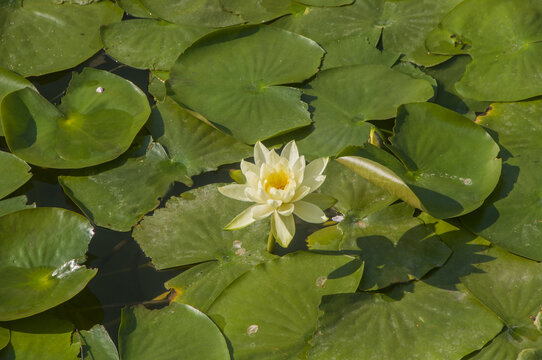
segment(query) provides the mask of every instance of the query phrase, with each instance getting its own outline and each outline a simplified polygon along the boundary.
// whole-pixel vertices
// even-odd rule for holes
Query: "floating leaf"
[[[147,217],[134,229],[133,236],[146,254],[152,259],[154,266],[158,269],[162,269],[237,256],[233,241],[238,241],[247,250],[256,250],[264,248],[269,232],[269,223],[265,221],[259,221],[242,230],[234,231],[226,231],[222,229],[231,221],[232,217],[239,213],[247,207],[246,203],[228,198],[218,192],[217,188],[218,184],[211,184],[182,194],[182,197],[172,197],[164,208],[159,209],[151,216]]]
[[[5,199],[0,201],[0,217],[9,213],[25,209],[31,208],[35,208],[35,204],[27,205],[27,197],[24,195],[13,197],[14,198]]]
[[[96,270],[79,265],[84,259],[88,244],[93,234],[92,228],[85,218],[67,210],[56,208],[39,208],[19,211],[0,217],[0,321],[12,320],[33,315],[53,307],[71,298],[81,291],[95,274]]]
[[[10,333],[9,329],[1,327],[0,328],[0,350],[4,348],[9,343],[10,339]],[[1,351],[0,354],[1,356]]]
[[[353,213],[349,213],[339,226],[344,234],[343,239],[340,245],[340,250],[352,250],[359,254],[361,260],[365,262],[364,275],[360,284],[360,290],[374,290],[384,288],[394,283],[401,282],[407,282],[413,279],[419,279],[432,269],[441,266],[450,255],[451,251],[435,234],[430,227],[425,226],[421,220],[412,217],[414,209],[405,203],[401,203],[390,206],[365,217],[360,217]]]
[[[123,63],[136,68],[158,70],[169,70],[179,55],[198,38],[212,30],[206,27],[196,26],[178,25],[161,20],[149,19],[134,19],[101,27],[101,35],[105,51],[115,59]]]
[[[455,85],[464,73],[467,66],[471,61],[470,57],[465,55],[459,55],[437,66],[425,69],[423,71],[436,79],[438,83],[437,93],[434,102],[440,105],[472,119],[476,118],[475,112],[482,112],[486,110],[490,103],[488,102],[474,100],[463,97],[455,90]]]
[[[362,271],[362,263],[350,256],[338,255],[324,255],[302,252],[288,255],[260,265],[231,284],[212,305],[208,312],[213,320],[219,325],[231,344],[236,359],[274,359],[295,358],[303,351],[306,341],[311,338],[315,328],[318,314],[317,306],[323,295],[354,291],[359,283]]]
[[[104,25],[120,21],[123,14],[122,10],[109,1],[96,2],[83,6],[68,3],[58,4],[53,1],[31,0],[24,0],[24,6],[22,1],[4,1],[1,6],[0,19],[0,65],[27,77],[45,74],[71,68],[86,60],[102,48],[99,37],[99,28]]]
[[[314,131],[297,143],[301,153],[315,157],[336,155],[345,147],[351,145],[361,145],[367,142],[372,125],[367,120],[382,120],[394,117],[398,106],[402,104],[427,100],[433,96],[433,88],[427,81],[413,78],[382,65],[358,65],[335,68],[320,72],[316,79],[309,83],[305,92],[313,110]]]
[[[80,168],[99,164],[114,159],[127,150],[135,136],[148,118],[150,110],[145,94],[132,83],[109,72],[89,68],[85,68],[81,74],[74,73],[70,86],[59,107],[55,107],[33,90],[26,88],[7,95],[1,103],[2,122],[7,143],[12,152],[32,164],[53,168]]]
[[[11,330],[11,337],[9,345],[0,352],[0,360],[25,359],[38,359],[71,360],[76,359],[80,349],[79,344],[72,342],[73,325],[69,322],[56,316],[51,312],[46,312],[31,317],[1,324]],[[19,301],[25,297],[18,297]]]
[[[300,6],[289,0],[221,0],[224,9],[233,13],[241,15],[242,18],[250,23],[260,23],[268,21],[293,12]]]
[[[352,65],[364,65],[373,64],[384,65],[390,67],[398,60],[399,55],[388,51],[382,51],[378,49],[372,44],[364,36],[358,35],[326,42],[322,46],[326,51],[322,68],[324,70],[336,67]]]
[[[398,53],[406,54],[406,60],[411,61],[419,65],[428,66],[433,66],[449,59],[449,56],[430,54],[425,47],[425,39],[428,33],[435,28],[442,18],[462,0],[406,0],[401,1],[386,1],[384,7],[383,13],[379,19],[378,24],[383,27],[382,34],[382,45],[385,50]]]
[[[97,360],[119,360],[119,356],[116,348],[105,328],[100,325],[96,325],[89,330],[82,330],[77,333],[80,338],[80,342],[83,352],[82,359]],[[74,335],[74,340],[79,338]]]
[[[0,102],[4,96],[11,92],[27,87],[34,88],[31,82],[13,72],[1,67],[0,68]],[[1,124],[1,116],[0,119],[0,136],[4,136]]]
[[[163,102],[159,102],[153,110],[149,121],[147,125],[154,138],[166,148],[172,160],[186,166],[188,175],[193,176],[205,171],[215,170],[218,166],[231,163],[236,163],[243,159],[252,156],[253,148],[242,143],[210,126],[168,98]]]
[[[489,129],[501,146],[501,155],[504,161],[500,182],[495,190],[482,207],[462,219],[463,223],[471,230],[500,246],[519,255],[537,260],[542,260],[542,195],[540,157],[542,150],[542,119],[542,100],[526,102],[501,104],[492,104],[491,109],[487,114],[478,118],[477,123]]]
[[[286,30],[294,32],[312,39],[320,44],[324,44],[334,40],[340,39],[352,36],[360,36],[369,39],[369,42],[375,46],[378,42],[381,34],[381,26],[378,25],[378,20],[382,13],[385,1],[383,0],[366,0],[364,1],[355,1],[352,5],[336,7],[307,7],[299,9],[292,15],[281,18],[274,22],[272,26],[282,28]]]
[[[0,179],[0,199],[10,194],[29,180],[33,176],[30,172],[30,166],[13,154],[6,152],[0,151],[0,168],[2,169],[3,173]]]
[[[224,10],[220,0],[195,0],[189,1],[167,0],[160,1],[150,0],[139,0],[143,7],[149,11],[153,17],[157,17],[173,23],[188,25],[211,27],[224,27],[242,23],[243,21],[239,16],[230,12]]]
[[[369,145],[359,150],[355,156],[345,156],[337,160],[368,180],[382,187],[411,205],[439,218],[453,217],[470,212],[480,206],[493,190],[499,178],[501,167],[501,160],[496,158],[498,151],[498,146],[484,130],[468,119],[456,113],[431,103],[406,104],[399,108],[390,148],[400,160],[385,151]]]
[[[463,2],[446,15],[436,29],[428,35],[426,45],[431,52],[443,54],[471,54],[472,60],[461,80],[456,85],[457,91],[464,97],[487,101],[515,101],[533,97],[542,94],[542,85],[538,79],[542,74],[542,66],[539,61],[542,54],[542,4],[537,1],[523,1],[519,3],[512,0],[468,0]]]
[[[152,18],[153,16],[149,10],[147,10],[140,0],[117,0],[117,4],[129,14],[136,17],[143,18]]]
[[[168,93],[173,99],[199,113],[222,131],[246,143],[253,143],[310,124],[310,118],[306,104],[300,100],[301,90],[290,87],[276,85],[300,82],[310,77],[317,71],[324,51],[311,40],[295,34],[265,26],[244,26],[218,31],[204,37],[189,48],[178,58],[170,73]]]
[[[309,352],[309,359],[338,359],[345,360],[362,358],[367,360],[380,359],[395,360],[412,359],[439,360],[458,359],[480,348],[501,330],[502,324],[499,319],[466,292],[445,290],[433,287],[422,282],[395,287],[388,294],[343,294],[324,297],[321,307],[325,311],[319,321],[318,331],[311,342],[313,346]]]
[[[147,135],[137,147],[110,163],[74,172],[68,176],[60,176],[59,181],[65,192],[90,219],[97,225],[119,231],[129,231],[144,215],[158,206],[160,202],[159,198],[164,196],[174,181],[182,181],[190,185],[191,181],[186,175],[186,171],[184,167],[171,161],[160,144],[151,142],[151,138]]]
[[[153,359],[151,358],[198,360],[203,359],[230,360],[227,343],[216,325],[203,313],[187,305],[177,303],[173,303],[168,306],[159,310],[148,310],[141,306],[123,309],[121,317],[121,323],[119,331],[119,344],[120,358],[128,360]]]
[[[347,5],[351,4],[356,0],[300,0],[299,2],[307,5],[314,6],[321,6],[330,7]]]

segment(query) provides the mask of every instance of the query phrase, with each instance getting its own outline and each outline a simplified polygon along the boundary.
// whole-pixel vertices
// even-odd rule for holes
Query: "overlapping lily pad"
[[[242,26],[218,31],[202,38],[184,52],[177,60],[170,73],[168,94],[176,101],[199,113],[222,131],[246,143],[253,143],[310,124],[311,120],[305,103],[300,100],[301,90],[291,87],[277,85],[301,82],[311,76],[318,70],[324,51],[312,40],[289,32],[264,26]]]
[[[115,161],[95,167],[74,172],[67,176],[60,176],[59,181],[65,192],[94,223],[100,226],[120,231],[128,231],[147,213],[159,205],[159,198],[164,196],[174,181],[181,181],[187,184],[191,184],[191,180],[187,177],[185,167],[171,161],[160,144],[152,142],[150,136],[146,136],[136,147]]]
[[[8,152],[0,151],[0,168],[4,171],[0,178],[0,199],[14,191],[28,181],[33,176],[30,172],[30,166],[16,156]]]
[[[0,350],[4,348],[9,343],[10,339],[10,333],[9,329],[1,327],[0,328]]]
[[[427,38],[426,45],[431,52],[442,54],[470,54],[473,59],[462,79],[456,84],[456,89],[462,96],[478,100],[497,101],[517,101],[542,94],[542,86],[539,79],[542,75],[542,66],[539,61],[542,51],[542,4],[537,1],[523,1],[519,3],[512,0],[468,0],[463,2],[450,12]]]
[[[344,156],[338,160],[368,180],[386,189],[411,205],[425,211],[438,218],[446,218],[461,215],[472,211],[479,207],[492,191],[497,183],[501,169],[501,160],[497,158],[498,146],[484,130],[468,119],[456,113],[431,103],[406,104],[399,108],[394,133],[389,148],[393,151],[397,158],[387,152],[369,144],[356,152],[355,156]]]
[[[135,136],[149,116],[150,108],[145,94],[131,82],[111,73],[86,67],[81,74],[74,74],[70,86],[59,107],[55,107],[33,90],[27,88],[8,94],[1,103],[2,123],[7,143],[12,152],[31,164],[53,168],[81,168],[99,164],[114,159],[127,150]]]
[[[211,30],[205,27],[197,26],[178,25],[161,20],[149,19],[134,19],[102,27],[101,36],[106,52],[117,60],[130,66],[143,69],[162,70],[169,70],[179,55],[198,38]]]
[[[7,0],[1,5],[0,20],[0,65],[16,72],[24,76],[35,76],[63,70],[76,66],[100,50],[101,46],[99,35],[99,28],[104,25],[120,21],[124,12],[110,1],[96,2],[83,6],[66,2],[57,3],[53,1],[31,0],[17,1]]]
[[[221,3],[224,7],[224,9],[233,13],[238,14],[242,17],[242,19],[251,23],[260,23],[268,21],[293,12],[299,8],[304,8],[289,0],[221,0]]]
[[[177,303],[173,303],[168,306],[159,310],[148,310],[141,306],[123,309],[119,334],[119,345],[120,359],[127,360],[139,360],[155,358],[196,360],[205,359],[229,360],[230,357],[226,341],[217,326],[203,313],[187,305]]]
[[[429,82],[409,76],[393,70],[384,65],[355,65],[335,68],[323,71],[318,74],[317,78],[307,85],[305,92],[313,110],[314,131],[298,142],[301,153],[315,157],[335,155],[348,145],[361,145],[367,142],[372,125],[367,120],[381,120],[394,117],[398,106],[405,103],[425,101],[431,98],[434,94],[433,88]]]
[[[88,269],[80,265],[84,258],[88,244],[93,234],[92,228],[86,218],[67,210],[56,208],[36,208],[10,213],[0,218],[0,320],[4,321],[16,319],[33,315],[53,307],[69,299],[81,291],[96,273],[95,269]]]
[[[303,252],[293,254],[262,264],[235,281],[224,291],[211,307],[208,312],[230,341],[235,359],[274,359],[297,358],[314,332],[318,313],[317,307],[323,295],[354,291],[359,283],[362,271],[362,263],[350,256],[338,255],[322,255]]]
[[[480,209],[463,218],[463,223],[471,230],[494,243],[522,256],[542,261],[542,186],[540,181],[542,174],[540,154],[542,153],[542,120],[542,101],[537,101],[503,104],[492,104],[491,109],[487,115],[478,118],[477,123],[489,129],[501,146],[501,155],[504,161],[500,182],[494,192]]]
[[[13,72],[2,67],[0,67],[0,102],[4,96],[11,92],[27,87],[34,88],[31,82]],[[4,136],[1,124],[1,116],[0,119],[0,136]]]
[[[212,27],[216,28],[234,25],[242,23],[243,19],[239,16],[231,12],[227,11],[222,7],[221,0],[196,0],[188,1],[166,0],[161,1],[149,0],[139,0],[142,6],[149,11],[152,16],[174,23],[186,25],[190,25]]]
[[[362,358],[367,360],[378,359],[401,360],[406,358],[413,359],[439,360],[458,359],[480,348],[496,335],[502,328],[501,321],[467,292],[443,290],[420,282],[397,287],[385,294],[343,294],[325,297],[321,306],[324,312],[319,321],[319,325],[309,353],[310,359],[338,359],[345,360]]]
[[[6,214],[17,211],[29,208],[34,208],[36,204],[27,204],[28,199],[24,194],[19,196],[2,200],[0,200],[0,216],[6,215]]]
[[[79,340],[82,352],[80,355],[82,359],[99,360],[119,360],[119,356],[116,348],[108,333],[104,327],[100,325],[96,325],[89,330],[82,330],[77,333],[78,337],[74,336],[75,340]]]
[[[163,102],[159,102],[153,110],[147,126],[156,141],[164,146],[172,160],[185,166],[188,175],[193,176],[205,171],[215,170],[220,165],[239,162],[240,160],[251,156],[253,152],[252,148],[221,132],[197,118],[191,113],[167,97]]]
[[[7,347],[0,351],[0,360],[25,359],[39,359],[72,360],[77,358],[80,348],[79,344],[72,341],[73,325],[66,320],[58,317],[53,313],[49,311],[41,314],[7,323],[2,324],[10,329],[11,337],[10,342]]]

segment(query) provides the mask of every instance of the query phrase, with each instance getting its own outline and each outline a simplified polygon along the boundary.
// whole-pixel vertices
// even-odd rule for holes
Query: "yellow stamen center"
[[[265,188],[266,192],[269,192],[271,188],[274,188],[278,190],[284,190],[287,185],[288,185],[289,181],[289,177],[287,173],[282,170],[280,170],[269,174],[265,180]]]

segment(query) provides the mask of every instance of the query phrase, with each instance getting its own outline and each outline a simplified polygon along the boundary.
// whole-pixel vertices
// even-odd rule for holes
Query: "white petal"
[[[324,222],[328,219],[323,212],[317,205],[304,201],[299,201],[295,203],[294,214],[301,218],[303,220],[310,223],[320,223]]]
[[[320,158],[313,161],[306,166],[305,169],[303,185],[309,186],[312,192],[317,189],[325,179],[325,177],[321,178],[322,174],[326,167],[328,162],[328,158]]]
[[[264,190],[260,188],[256,189],[257,188],[248,187],[246,190],[246,194],[250,201],[258,203],[264,203],[267,199],[268,197]]]
[[[257,220],[253,218],[252,213],[252,209],[258,205],[254,205],[246,209],[234,218],[229,224],[225,226],[224,230],[234,230],[242,228],[247,226],[251,224]]]
[[[242,160],[241,163],[240,167],[242,172],[246,177],[247,175],[248,174],[253,173],[257,175],[259,174],[259,167],[252,163],[244,160]]]
[[[292,240],[295,233],[295,227],[294,220],[292,215],[286,216],[281,216],[275,211],[273,215],[272,226],[273,235],[278,243],[283,247],[286,248]]]
[[[252,217],[256,220],[260,220],[269,216],[275,211],[275,208],[266,204],[262,204],[260,205],[256,205],[252,207]]]
[[[273,209],[275,209],[281,206],[283,201],[279,200],[268,199],[266,203],[268,204],[266,205],[273,207]]]
[[[293,171],[295,181],[299,184],[303,182],[305,169],[306,164],[305,163],[305,157],[301,155],[292,166],[292,173]]]
[[[294,197],[289,201],[294,202],[298,201],[302,199],[311,192],[311,191],[310,187],[303,185],[301,185],[301,186],[297,188]]]
[[[292,214],[294,210],[294,205],[293,203],[290,203],[286,204],[282,204],[277,210],[280,215],[284,216],[288,216]]]
[[[255,145],[254,148],[254,154],[255,164],[258,168],[261,164],[266,163],[268,160],[269,152],[270,152],[262,143],[258,141]]]
[[[248,197],[247,196],[245,190],[248,189],[246,185],[242,184],[230,184],[222,187],[218,187],[218,191],[222,194],[228,197],[238,200],[242,201],[251,202],[252,200]]]
[[[299,157],[299,154],[295,141],[291,140],[288,144],[286,144],[281,153],[281,157],[286,158],[290,164],[294,164]]]

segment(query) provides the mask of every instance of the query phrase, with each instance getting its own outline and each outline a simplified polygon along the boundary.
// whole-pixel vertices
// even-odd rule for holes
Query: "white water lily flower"
[[[246,178],[246,184],[232,184],[217,188],[222,194],[231,198],[243,201],[256,203],[239,214],[224,229],[233,230],[245,227],[256,221],[271,216],[271,227],[272,235],[283,247],[287,247],[294,235],[295,229],[293,214],[307,222],[314,223],[322,223],[328,219],[323,212],[317,205],[303,200],[305,196],[319,188],[325,180],[325,175],[322,174],[328,162],[328,158],[319,158],[306,165],[304,156],[299,156],[295,141],[291,141],[284,148],[279,156],[274,150],[269,150],[260,142],[256,143],[254,149],[255,164],[242,160],[240,169]]]

